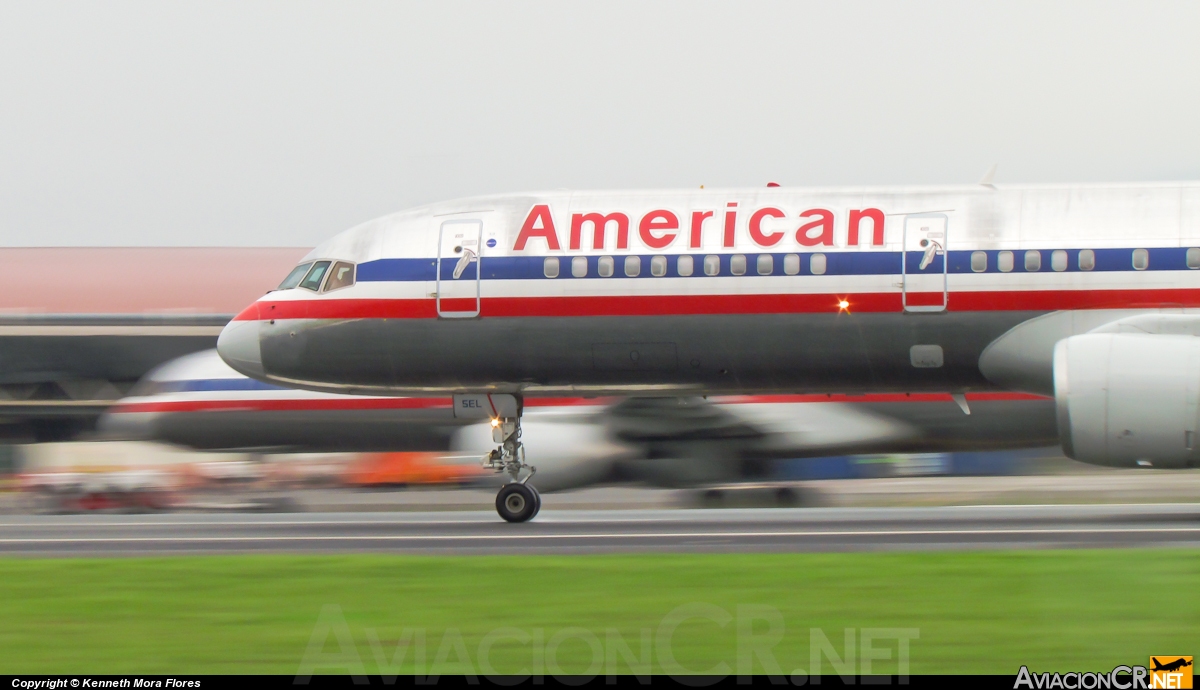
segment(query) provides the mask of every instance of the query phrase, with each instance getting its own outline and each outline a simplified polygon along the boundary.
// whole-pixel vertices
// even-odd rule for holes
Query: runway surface
[[[982,506],[919,508],[829,508],[710,510],[544,511],[533,523],[507,524],[489,512],[295,514],[201,514],[41,516],[0,516],[0,554],[33,556],[158,555],[193,553],[339,553],[349,552],[498,554],[503,553],[738,552],[1054,548],[1200,545],[1200,505],[1186,504],[1068,506]]]

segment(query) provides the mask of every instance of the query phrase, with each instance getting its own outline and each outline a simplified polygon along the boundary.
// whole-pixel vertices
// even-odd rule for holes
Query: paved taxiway
[[[48,516],[4,516],[0,521],[0,554],[54,556],[268,552],[291,553],[338,552],[446,553],[711,552],[767,552],[1143,546],[1200,545],[1200,504],[1160,504],[1152,505],[1034,506],[981,506],[921,508],[839,508],[703,510],[545,511],[534,522],[511,526],[489,512],[297,514],[200,514]]]

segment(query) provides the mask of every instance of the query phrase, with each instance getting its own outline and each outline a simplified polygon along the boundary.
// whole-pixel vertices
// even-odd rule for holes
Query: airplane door
[[[948,303],[948,264],[946,251],[948,227],[948,217],[944,212],[906,215],[904,225],[902,273],[902,309],[907,312],[940,312],[946,310]]]
[[[446,318],[470,318],[480,316],[480,266],[482,247],[483,221],[478,219],[445,220],[440,227],[435,286],[438,317]]]

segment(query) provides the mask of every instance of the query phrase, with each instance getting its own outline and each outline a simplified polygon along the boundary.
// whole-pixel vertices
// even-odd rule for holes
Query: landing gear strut
[[[507,472],[511,478],[510,482],[500,489],[496,501],[496,509],[500,516],[510,522],[525,522],[536,516],[540,510],[541,504],[540,494],[527,482],[536,472],[536,467],[526,464],[523,444],[520,440],[521,432],[519,417],[493,419],[492,424],[494,441],[502,445],[484,456],[482,465],[499,473]],[[522,470],[528,470],[528,474],[521,478]]]

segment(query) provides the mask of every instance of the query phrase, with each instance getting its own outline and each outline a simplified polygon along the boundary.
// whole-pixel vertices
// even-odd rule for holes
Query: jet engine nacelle
[[[1200,338],[1186,335],[1091,333],[1073,336],[1056,343],[1053,366],[1059,433],[1064,453],[1075,460],[1099,465],[1174,468],[1200,466],[1197,436],[1200,393]]]

